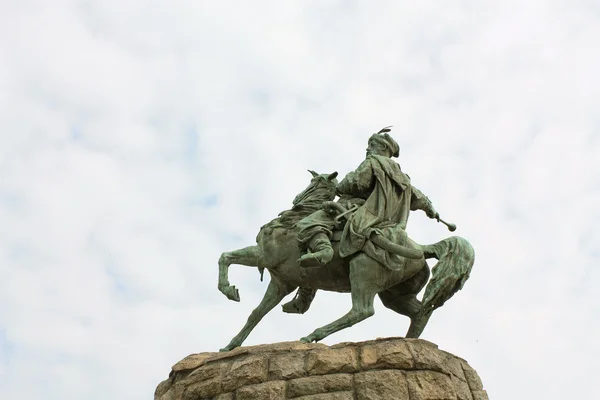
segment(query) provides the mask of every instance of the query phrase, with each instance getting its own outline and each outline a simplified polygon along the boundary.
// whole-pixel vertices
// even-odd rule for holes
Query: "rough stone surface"
[[[354,396],[352,391],[345,392],[340,392],[320,394],[311,395],[298,397],[293,400],[354,400]]]
[[[408,385],[410,396],[410,400],[456,400],[456,394],[455,389],[452,385],[451,378],[445,374],[435,371],[428,371],[409,372],[407,375]]]
[[[166,380],[162,381],[157,387],[155,391],[155,398],[159,398],[163,397],[165,393],[167,393],[173,384],[173,383],[170,378]]]
[[[305,364],[305,356],[301,354],[290,352],[291,353],[275,354],[270,358],[269,365],[269,379],[272,380],[297,378],[306,375]]]
[[[192,372],[180,385],[185,385],[188,381],[190,384],[185,386],[182,392],[181,398],[187,400],[198,398],[212,397],[223,392],[227,392],[229,390],[223,390],[222,386],[228,365],[225,363],[217,363],[202,366]],[[178,400],[175,396],[173,400]]]
[[[457,400],[474,400],[470,389],[467,382],[460,379],[454,376],[451,376],[452,382],[456,392]]]
[[[207,359],[214,357],[217,353],[200,353],[198,354],[193,354],[185,358],[177,363],[172,367],[172,371],[177,372],[187,370],[193,370],[203,365]]]
[[[390,342],[386,341],[380,341],[380,342],[362,347],[361,356],[362,367],[365,369],[385,368],[402,369],[411,369],[413,365],[413,358],[406,343],[401,341],[394,341]]]
[[[415,362],[414,369],[429,369],[441,372],[450,375],[454,375],[464,380],[463,370],[460,360],[449,353],[440,350],[434,345],[425,341],[411,341],[408,346],[413,356]]]
[[[226,391],[231,391],[243,386],[252,384],[265,382],[267,379],[267,371],[268,359],[264,356],[249,356],[249,357],[233,361],[230,369],[223,379],[223,389]]]
[[[473,400],[489,400],[489,398],[486,391],[484,390],[480,391],[474,391],[473,394]]]
[[[463,369],[466,380],[469,386],[472,391],[479,391],[483,389],[483,385],[481,380],[475,370],[471,367],[463,360],[461,360],[462,369]]]
[[[310,375],[321,375],[342,372],[353,372],[358,371],[358,361],[357,352],[353,345],[349,347],[314,351],[309,352],[307,362],[307,370]]]
[[[276,400],[285,399],[285,381],[273,381],[270,382],[242,387],[236,391],[236,400]]]
[[[352,390],[352,374],[332,374],[334,375],[317,376],[295,379],[288,382],[288,396],[292,398],[302,396],[323,393]]]
[[[356,374],[355,383],[356,396],[357,400],[384,400],[388,399],[409,400],[409,395],[407,381],[403,372],[398,370],[382,370],[380,371],[373,371]]]
[[[230,352],[192,354],[174,365],[168,378],[159,384],[155,392],[154,400],[268,400],[283,399],[306,400],[378,400],[382,399],[417,400],[489,400],[478,374],[465,360],[438,349],[435,344],[419,339],[387,338],[359,343],[342,343],[331,347],[321,344],[306,344],[298,342],[290,342],[239,348]]]

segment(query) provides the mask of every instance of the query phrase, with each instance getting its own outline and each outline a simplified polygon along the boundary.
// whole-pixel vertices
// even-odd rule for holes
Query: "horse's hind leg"
[[[383,292],[378,294],[384,306],[400,314],[407,316],[412,320],[408,331],[405,337],[416,338],[422,333],[428,318],[423,319],[422,305],[416,296],[426,284],[430,274],[429,269],[426,264],[416,275],[405,281]]]
[[[416,324],[418,323],[421,310],[421,302],[417,299],[415,294],[399,294],[389,291],[378,294],[384,306],[400,314],[408,316],[411,320],[411,324],[406,337],[419,337],[415,333]]]
[[[218,289],[229,299],[235,301],[240,301],[239,291],[234,286],[230,285],[228,278],[228,272],[230,264],[235,264],[258,267],[262,257],[262,253],[259,247],[255,245],[229,252],[223,252],[219,259],[219,274]]]
[[[375,261],[364,255],[360,254],[353,259],[350,263],[350,278],[351,284],[352,306],[351,310],[341,318],[329,324],[319,328],[306,337],[301,338],[300,341],[310,343],[308,342],[319,341],[333,333],[349,327],[374,315],[374,309],[373,304],[375,295],[382,290],[380,283],[376,282],[378,279],[371,279],[379,274],[377,270],[382,267]]]
[[[266,314],[270,311],[286,296],[294,290],[296,286],[291,285],[274,278],[272,278],[261,302],[252,312],[243,328],[230,342],[225,348],[221,349],[221,351],[228,351],[240,346],[250,333]]]

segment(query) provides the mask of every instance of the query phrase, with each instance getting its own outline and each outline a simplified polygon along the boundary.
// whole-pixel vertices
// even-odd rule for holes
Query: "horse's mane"
[[[334,182],[329,186],[320,187],[316,186],[314,191],[307,193],[310,187],[295,198],[293,208],[281,212],[278,217],[261,227],[256,239],[257,244],[260,240],[261,235],[270,235],[275,228],[280,228],[288,230],[293,230],[297,222],[315,212],[321,209],[324,201],[330,201],[334,199],[336,195],[335,188]],[[261,282],[263,279],[264,267],[259,267],[260,276]],[[301,195],[306,194],[305,197]]]
[[[296,223],[305,217],[321,209],[324,201],[330,201],[334,199],[335,195],[335,187],[322,187],[324,188],[319,188],[309,196],[301,200],[290,209],[280,212],[278,218],[271,221],[262,227],[261,230],[265,228],[273,228],[293,229]]]
[[[282,228],[289,229],[293,228],[295,224],[305,217],[321,209],[322,204],[324,200],[312,200],[307,202],[304,204],[300,204],[293,207],[292,209],[281,212],[278,218],[274,221],[278,221]]]

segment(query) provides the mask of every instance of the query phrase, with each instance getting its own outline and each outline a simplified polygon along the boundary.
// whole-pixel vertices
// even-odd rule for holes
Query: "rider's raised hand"
[[[436,219],[439,223],[440,216],[438,212],[432,207],[430,207],[427,211],[426,209],[426,214],[429,218],[434,219]]]

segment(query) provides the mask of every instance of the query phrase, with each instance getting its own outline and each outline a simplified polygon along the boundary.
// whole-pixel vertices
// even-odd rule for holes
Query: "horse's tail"
[[[418,319],[415,324],[411,324],[411,329],[409,329],[408,337],[419,337],[434,310],[440,307],[458,291],[462,289],[471,272],[475,259],[474,249],[468,241],[460,237],[454,236],[431,245],[423,245],[421,246],[426,258],[434,258],[439,259],[437,263],[432,269],[432,276],[425,289],[422,304],[421,312]]]

